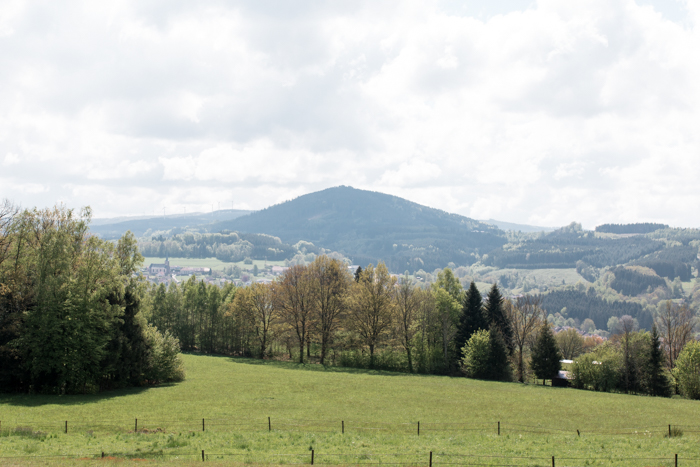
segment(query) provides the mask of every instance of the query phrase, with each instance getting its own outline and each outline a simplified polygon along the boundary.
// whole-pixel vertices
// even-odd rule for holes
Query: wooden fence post
[[[203,449],[201,452],[202,457],[202,461],[205,461],[205,452]]]
[[[135,427],[134,432],[137,432],[138,430],[138,420],[139,419],[135,418]]]
[[[417,424],[417,434],[419,437],[420,433],[420,421],[418,421]]]
[[[432,459],[433,455],[432,451],[430,451],[429,458],[429,467],[432,467]]]
[[[105,456],[104,455],[104,451],[101,452],[101,457],[104,458]]]
[[[672,436],[671,431],[671,426],[669,423],[668,428],[668,437],[670,438]]]
[[[271,417],[268,417],[268,431],[271,431]]]
[[[555,458],[556,457],[552,456],[552,467],[555,467]]]
[[[314,465],[314,452],[315,452],[312,448],[311,453],[311,465]]]
[[[678,467],[678,454],[675,454],[675,467]]]
[[[205,429],[205,420],[203,417],[202,422],[202,430],[204,433]]]
[[[65,434],[67,434],[68,430],[68,421],[65,421]]]
[[[500,421],[498,421],[498,434],[500,437]]]
[[[341,421],[341,431],[343,435],[344,433],[344,421]]]

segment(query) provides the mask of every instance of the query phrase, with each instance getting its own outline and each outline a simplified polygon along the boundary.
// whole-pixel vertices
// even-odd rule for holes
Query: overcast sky
[[[37,1],[1,0],[0,5],[0,195],[26,207],[64,203],[70,207],[91,206],[97,217],[229,208],[257,209],[327,187],[346,185],[398,195],[426,205],[476,218],[553,226],[579,221],[589,229],[600,223],[654,221],[700,228],[700,0],[478,0],[188,1],[183,0]]]

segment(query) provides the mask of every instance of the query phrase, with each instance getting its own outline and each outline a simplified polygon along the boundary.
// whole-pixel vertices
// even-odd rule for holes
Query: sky
[[[37,1],[3,0],[0,4],[0,196],[24,207],[91,206],[95,217],[261,208],[333,186],[344,185],[397,195],[425,205],[475,218],[548,226],[581,222],[586,229],[603,223],[662,222],[678,227],[700,227],[700,0],[328,0],[187,1],[183,0]]]

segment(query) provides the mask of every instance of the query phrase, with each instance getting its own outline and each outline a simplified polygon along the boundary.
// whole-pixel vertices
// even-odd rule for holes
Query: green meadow
[[[108,465],[186,465],[202,463],[202,449],[208,465],[310,463],[313,449],[315,464],[397,463],[428,466],[431,451],[434,465],[552,465],[551,456],[555,456],[557,465],[674,465],[673,455],[679,454],[679,466],[700,464],[700,402],[679,399],[667,399],[508,383],[497,383],[450,377],[411,375],[212,356],[183,355],[188,377],[183,383],[78,396],[0,395],[0,465],[76,465]],[[674,435],[668,438],[669,423]]]

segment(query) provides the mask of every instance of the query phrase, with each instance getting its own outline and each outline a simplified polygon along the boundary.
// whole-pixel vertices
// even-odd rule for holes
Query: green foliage
[[[457,348],[462,349],[476,331],[489,329],[489,325],[484,314],[482,297],[475,283],[472,281],[469,288],[464,295],[463,303],[455,338],[455,344]]]
[[[462,350],[463,356],[461,363],[463,370],[467,376],[472,378],[505,381],[510,380],[511,376],[506,347],[498,330],[494,327],[490,330],[486,330],[482,329],[474,332],[467,343]]]
[[[486,303],[484,307],[484,312],[485,318],[489,326],[494,326],[500,333],[509,352],[513,353],[513,331],[510,323],[505,315],[504,304],[504,299],[499,290],[497,284],[494,283],[488,293]]]
[[[609,392],[617,388],[619,383],[619,370],[622,360],[622,355],[620,351],[610,344],[604,344],[595,349],[593,352],[582,355],[574,361],[571,370],[571,380],[574,387],[581,389],[591,389],[597,391],[602,391]]]
[[[490,365],[490,335],[488,330],[481,329],[474,332],[470,337],[467,343],[462,350],[463,356],[462,361],[462,365],[466,375],[472,378],[486,379],[490,372],[489,363]]]
[[[664,371],[665,356],[661,347],[660,338],[656,326],[653,326],[649,342],[649,351],[645,374],[645,386],[646,392],[650,395],[668,397],[672,394],[669,382]]]
[[[542,379],[551,379],[556,376],[561,368],[561,352],[548,323],[546,319],[541,329],[532,350],[531,363],[531,367],[537,378]]]
[[[633,296],[645,293],[653,290],[659,287],[666,287],[666,282],[660,277],[652,275],[642,274],[631,269],[623,267],[618,267],[612,270],[615,277],[609,286],[622,294],[629,296]]]
[[[685,346],[676,360],[673,375],[680,391],[685,397],[696,400],[700,399],[700,342],[696,341],[690,341]]]
[[[126,233],[115,245],[88,234],[90,211],[86,208],[77,219],[72,211],[59,207],[53,209],[25,211],[14,218],[7,238],[15,262],[0,262],[0,316],[22,317],[15,320],[1,319],[4,324],[0,336],[12,338],[1,342],[17,350],[9,354],[12,359],[7,366],[11,372],[11,383],[0,388],[6,390],[54,393],[93,393],[101,389],[143,384],[144,373],[150,364],[150,350],[142,332],[146,322],[140,312],[143,286],[134,275],[142,260],[132,234]]]
[[[178,382],[185,380],[185,370],[182,361],[179,357],[180,349],[180,345],[178,340],[167,332],[161,334],[153,325],[147,325],[144,330],[144,338],[150,350],[149,364],[147,369],[144,374],[146,380],[153,383],[170,382]]]
[[[638,303],[619,301],[611,301],[599,296],[593,287],[583,291],[568,287],[561,290],[553,291],[542,296],[542,308],[552,314],[559,312],[562,308],[566,306],[568,317],[582,322],[586,319],[593,319],[596,329],[607,329],[608,320],[613,316],[619,317],[625,315],[629,315],[637,319],[641,328],[651,329],[653,321],[651,313]]]

